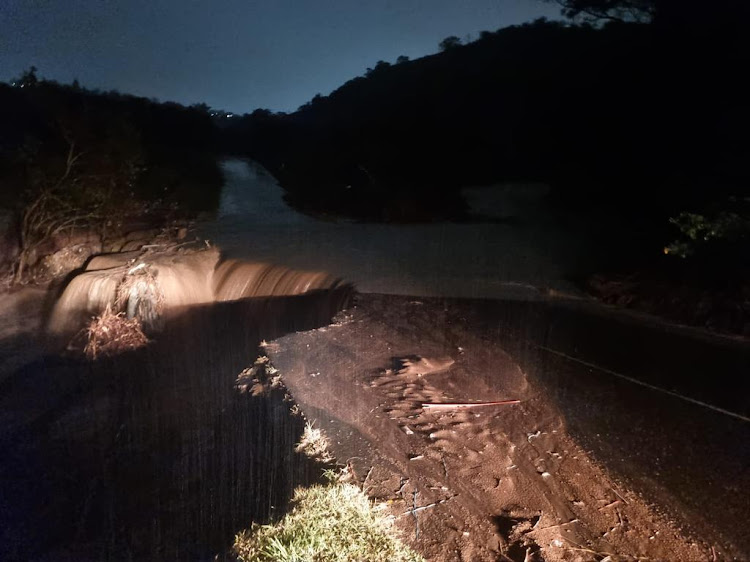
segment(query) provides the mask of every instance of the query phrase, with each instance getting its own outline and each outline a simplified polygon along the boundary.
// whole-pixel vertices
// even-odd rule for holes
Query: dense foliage
[[[113,166],[137,166],[137,173],[126,181],[133,197],[154,202],[176,203],[187,212],[210,210],[217,205],[219,175],[214,156],[215,129],[209,114],[202,108],[189,108],[173,103],[160,103],[143,98],[111,92],[104,93],[37,79],[33,69],[26,73],[12,85],[0,84],[0,167],[3,184],[1,206],[13,207],[33,180],[32,174],[49,172],[54,175],[63,169],[51,160],[64,160],[72,143],[87,161],[78,163],[82,173],[100,173],[92,167],[104,165],[102,160]]]
[[[737,265],[750,266],[750,255],[747,251],[750,237],[750,198],[741,201],[733,197],[717,208],[708,208],[703,213],[689,212],[682,212],[670,219],[670,223],[678,229],[679,237],[664,249],[664,253],[675,255],[683,258],[694,257],[705,260],[710,258],[715,262],[731,262]]]
[[[14,210],[17,216],[15,232],[20,250],[14,277],[19,281],[27,264],[35,260],[36,252],[58,235],[76,229],[98,230],[103,236],[123,221],[149,219],[157,225],[169,217],[194,215],[201,211],[213,211],[218,203],[221,179],[214,152],[215,128],[209,114],[203,108],[186,108],[177,104],[161,103],[113,92],[101,93],[38,79],[33,67],[11,85],[0,84],[0,182],[0,207]]]

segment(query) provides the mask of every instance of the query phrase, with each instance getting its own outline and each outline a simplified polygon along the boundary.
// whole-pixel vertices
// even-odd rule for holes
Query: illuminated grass
[[[311,458],[326,463],[332,461],[333,458],[329,451],[329,440],[320,428],[314,428],[313,423],[307,422],[304,429],[300,443],[295,448],[296,452],[302,453]]]
[[[367,497],[358,487],[347,483],[332,482],[326,485],[315,485],[308,488],[297,488],[292,502],[291,511],[279,521],[271,525],[255,525],[250,529],[242,532],[235,537],[234,548],[235,554],[244,562],[424,562],[421,557],[399,541],[392,533],[392,520],[379,508],[373,505]]]

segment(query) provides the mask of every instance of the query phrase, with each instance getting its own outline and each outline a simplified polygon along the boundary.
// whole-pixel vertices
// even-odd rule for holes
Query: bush
[[[750,231],[750,215],[745,215],[732,211],[720,211],[712,215],[684,212],[670,219],[670,223],[674,225],[680,230],[681,238],[669,244],[664,250],[666,254],[672,254],[684,258],[709,249],[718,245],[735,244],[746,242]]]

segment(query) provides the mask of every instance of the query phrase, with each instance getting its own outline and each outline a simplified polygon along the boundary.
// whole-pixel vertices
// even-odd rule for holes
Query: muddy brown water
[[[259,298],[192,307],[171,319],[162,334],[147,349],[96,362],[50,356],[22,368],[3,381],[0,391],[0,560],[208,560],[226,553],[235,533],[255,522],[264,522],[282,512],[296,486],[320,479],[321,469],[293,451],[304,422],[291,414],[280,390],[258,398],[236,392],[233,387],[236,376],[255,361],[261,339],[273,339],[285,333],[324,325],[349,301],[348,287],[290,297]]]

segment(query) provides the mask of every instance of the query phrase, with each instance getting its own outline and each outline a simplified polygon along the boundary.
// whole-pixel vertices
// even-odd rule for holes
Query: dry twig
[[[481,402],[449,403],[422,403],[422,408],[428,411],[443,410],[462,409],[482,407],[519,404],[521,400],[505,400],[503,401]]]
[[[129,319],[125,317],[124,313],[114,313],[109,305],[100,316],[92,319],[86,331],[87,342],[84,348],[84,354],[92,360],[102,356],[109,356],[136,349],[145,346],[149,341],[143,332],[139,321],[135,318]]]

